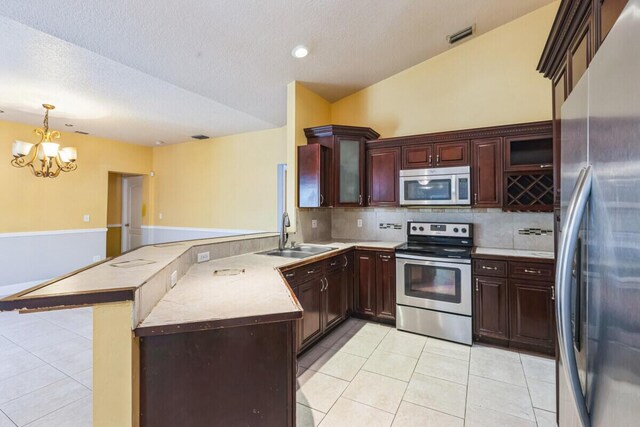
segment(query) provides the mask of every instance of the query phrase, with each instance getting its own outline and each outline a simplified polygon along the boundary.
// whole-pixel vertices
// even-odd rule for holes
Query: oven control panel
[[[420,222],[412,222],[408,222],[408,234],[415,236],[432,236],[455,237],[471,237],[472,229],[472,225],[467,223],[442,223]]]

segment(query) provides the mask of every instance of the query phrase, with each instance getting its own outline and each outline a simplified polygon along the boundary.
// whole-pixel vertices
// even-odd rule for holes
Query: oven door
[[[472,312],[471,305],[471,267],[470,260],[446,260],[396,253],[396,281],[397,291],[396,298],[398,304],[470,316]]]
[[[453,205],[457,203],[457,188],[455,175],[435,175],[425,176],[400,176],[400,199],[401,205]]]

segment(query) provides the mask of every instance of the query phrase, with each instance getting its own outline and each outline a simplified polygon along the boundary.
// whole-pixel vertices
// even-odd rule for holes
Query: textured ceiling
[[[334,101],[447,50],[446,35],[475,23],[479,35],[553,1],[549,0],[217,0],[145,1],[119,0],[102,1],[92,0],[3,0],[0,4],[0,28],[0,109],[7,111],[1,118],[32,122],[41,114],[37,107],[42,102],[59,103],[58,120],[69,120],[93,134],[146,144],[162,139],[169,143],[184,141],[190,134],[201,133],[216,136],[283,125],[286,121],[286,84],[296,79],[330,101]],[[299,43],[310,47],[310,56],[301,60],[292,59],[289,51]]]

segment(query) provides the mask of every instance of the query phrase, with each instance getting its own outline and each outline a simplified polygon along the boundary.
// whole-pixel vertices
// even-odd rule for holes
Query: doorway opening
[[[114,257],[143,245],[143,219],[145,211],[143,188],[143,176],[113,172],[108,172],[108,181],[107,222],[106,257]]]

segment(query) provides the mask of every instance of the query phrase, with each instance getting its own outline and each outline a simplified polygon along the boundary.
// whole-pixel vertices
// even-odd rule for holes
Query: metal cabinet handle
[[[555,286],[551,286],[551,300],[555,300]]]
[[[285,273],[285,278],[291,278],[295,277],[295,273]]]
[[[344,267],[345,269],[348,265],[348,257],[345,255],[343,255],[345,263],[344,261],[343,269]]]
[[[387,259],[387,260],[391,259],[391,256],[389,255],[380,255],[380,258],[383,259]]]
[[[480,267],[484,270],[491,270],[496,271],[499,269],[496,267],[492,267],[484,266],[484,265]]]
[[[475,291],[478,292],[479,290],[479,285],[478,280],[476,277],[475,284]]]
[[[550,168],[554,165],[550,164],[542,164],[541,163],[540,168]]]
[[[440,157],[439,153],[436,157],[436,163],[439,164],[440,162]]]
[[[432,155],[429,155],[428,158],[428,162],[431,166],[432,160]]]
[[[323,292],[327,290],[328,288],[328,279],[324,278],[322,278],[321,281],[323,284],[323,288],[322,286],[321,292]]]
[[[324,197],[321,193],[320,195],[320,205],[322,206],[324,203]]]
[[[476,205],[478,201],[478,197],[477,193],[474,193],[474,202]]]
[[[332,262],[331,261],[330,266],[334,266],[337,265],[337,260],[336,260]]]
[[[524,271],[525,273],[541,275],[539,274],[543,273],[539,270],[536,270],[526,269],[525,267]]]
[[[362,204],[363,199],[361,193],[359,196],[359,205],[363,205]]]
[[[316,270],[314,269],[310,270],[309,271],[308,269],[307,274],[312,274],[316,272]]]
[[[558,301],[556,305],[557,328],[560,356],[565,373],[568,380],[570,392],[582,426],[586,427],[590,426],[590,420],[584,396],[582,393],[573,343],[572,332],[571,311],[572,279],[571,275],[572,263],[576,253],[579,231],[591,191],[592,183],[591,166],[588,166],[580,171],[580,172],[569,202],[566,216],[566,220],[559,247],[556,275],[556,286],[558,286]]]
[[[371,203],[371,195],[368,195],[368,205],[372,204]]]

